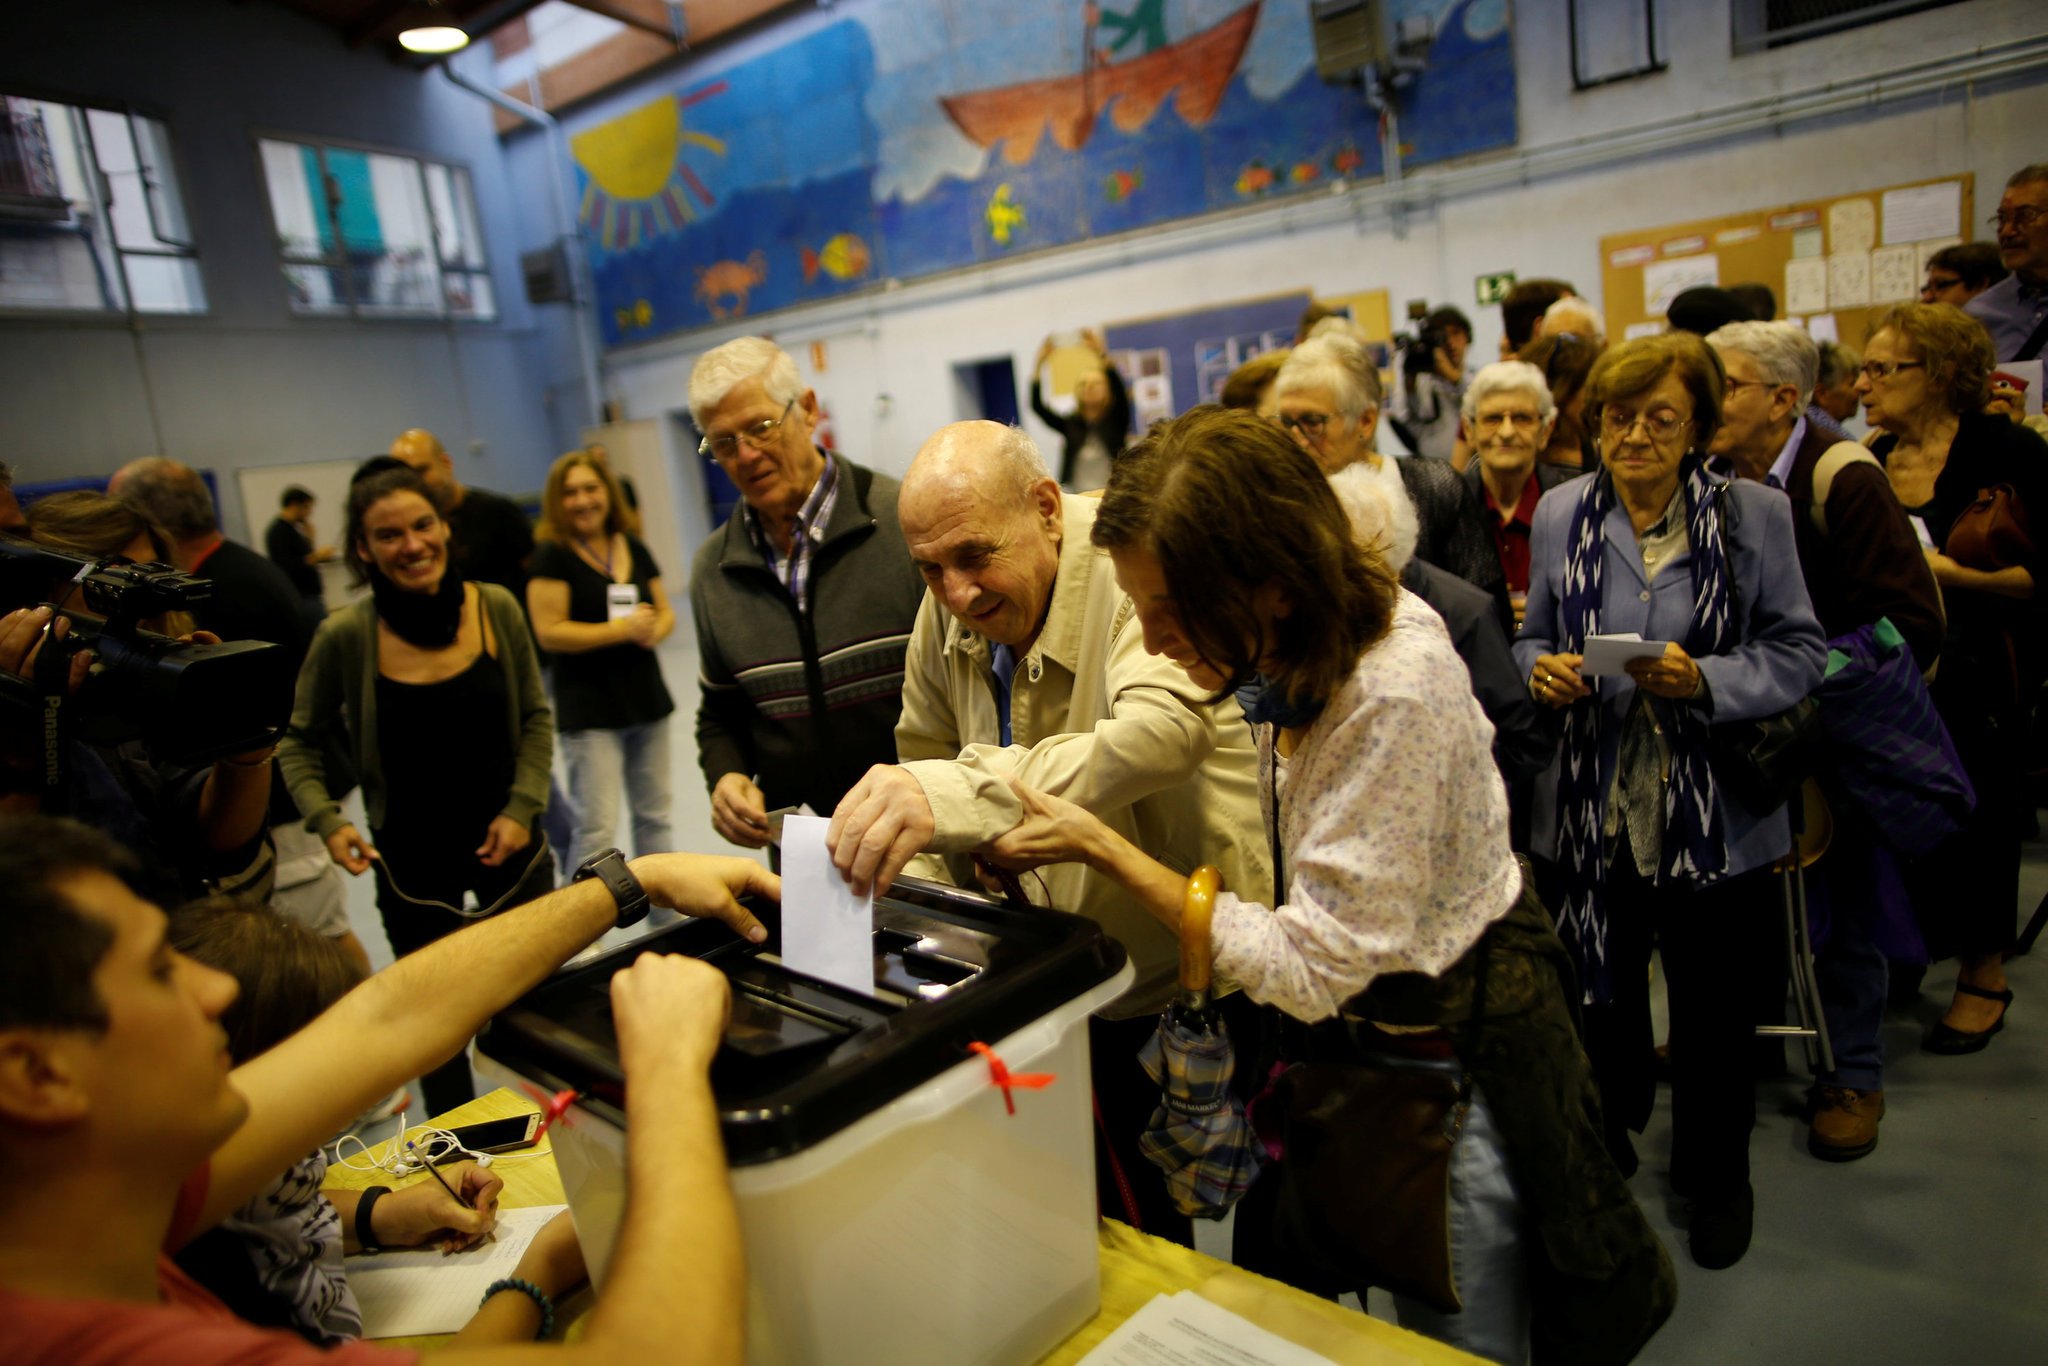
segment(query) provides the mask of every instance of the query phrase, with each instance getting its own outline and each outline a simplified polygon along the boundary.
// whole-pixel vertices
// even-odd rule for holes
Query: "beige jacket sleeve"
[[[949,854],[969,851],[1003,834],[1021,819],[1021,808],[1005,777],[1013,773],[1028,786],[1063,797],[1108,820],[1150,794],[1193,780],[1217,744],[1215,722],[1201,692],[1171,660],[1146,654],[1135,613],[1119,613],[1120,627],[1106,644],[1084,649],[1076,676],[1048,660],[1037,682],[1029,681],[1020,661],[1013,717],[1023,731],[1042,737],[1032,744],[966,743],[952,760],[922,756],[904,741],[913,724],[911,683],[906,679],[904,720],[898,731],[899,752],[928,799],[936,825],[931,852]],[[959,687],[987,686],[967,669],[946,675]],[[937,747],[928,743],[921,754],[935,757]],[[920,721],[919,736],[931,734]]]

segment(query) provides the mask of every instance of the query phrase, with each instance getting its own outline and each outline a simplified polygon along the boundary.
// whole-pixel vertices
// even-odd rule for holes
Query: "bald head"
[[[197,472],[180,462],[160,457],[146,457],[122,466],[109,481],[108,492],[154,521],[180,547],[211,540],[219,528],[215,507],[206,483]]]
[[[407,465],[425,482],[431,492],[449,506],[459,502],[462,488],[454,475],[452,461],[448,453],[435,434],[424,429],[408,429],[392,441],[389,454]]]
[[[990,421],[958,423],[939,430],[921,449],[906,474],[899,497],[899,515],[911,557],[931,592],[966,629],[1021,652],[1031,645],[1043,623],[1057,575],[1062,534],[1062,497],[1034,443],[1022,431]]]

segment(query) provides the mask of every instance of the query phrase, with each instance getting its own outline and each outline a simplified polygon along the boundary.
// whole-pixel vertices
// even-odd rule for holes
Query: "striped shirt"
[[[831,453],[826,450],[822,473],[795,516],[791,537],[791,549],[786,557],[781,554],[752,506],[743,503],[743,519],[751,541],[788,590],[800,611],[807,611],[811,561],[816,546],[822,542],[825,528],[835,507],[838,491],[837,465]]]

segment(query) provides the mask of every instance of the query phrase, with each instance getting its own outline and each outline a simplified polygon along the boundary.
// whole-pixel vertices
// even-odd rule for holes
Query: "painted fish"
[[[1333,167],[1337,173],[1347,175],[1361,168],[1363,164],[1363,157],[1355,147],[1347,146],[1336,153],[1333,159]]]
[[[1141,168],[1128,171],[1115,171],[1104,179],[1104,196],[1112,203],[1120,202],[1128,198],[1143,185],[1143,174]]]
[[[985,210],[985,217],[991,236],[998,245],[1007,245],[1015,232],[1026,224],[1025,209],[1016,199],[1012,185],[1005,181],[997,187]]]
[[[1297,163],[1289,170],[1289,178],[1291,182],[1299,184],[1308,182],[1317,179],[1320,173],[1320,169],[1315,163],[1306,161]]]
[[[842,281],[852,280],[867,273],[872,265],[869,250],[863,239],[851,233],[843,233],[831,238],[818,252],[806,247],[801,250],[802,275],[806,285],[813,282],[821,270],[833,278]]]
[[[1236,192],[1243,197],[1262,193],[1274,185],[1276,178],[1274,172],[1261,161],[1252,161],[1241,173],[1235,183]]]

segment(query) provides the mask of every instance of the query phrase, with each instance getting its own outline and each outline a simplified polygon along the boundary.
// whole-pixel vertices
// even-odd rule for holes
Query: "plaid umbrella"
[[[1221,873],[1206,864],[1190,878],[1181,921],[1180,994],[1162,1017],[1157,1031],[1141,1050],[1138,1058],[1148,1075],[1161,1086],[1162,1098],[1138,1144],[1144,1156],[1165,1172],[1169,1192],[1181,1213],[1217,1219],[1251,1187],[1262,1158],[1242,1104],[1228,1090],[1234,1064],[1230,1039],[1211,1002],[1209,926]]]

